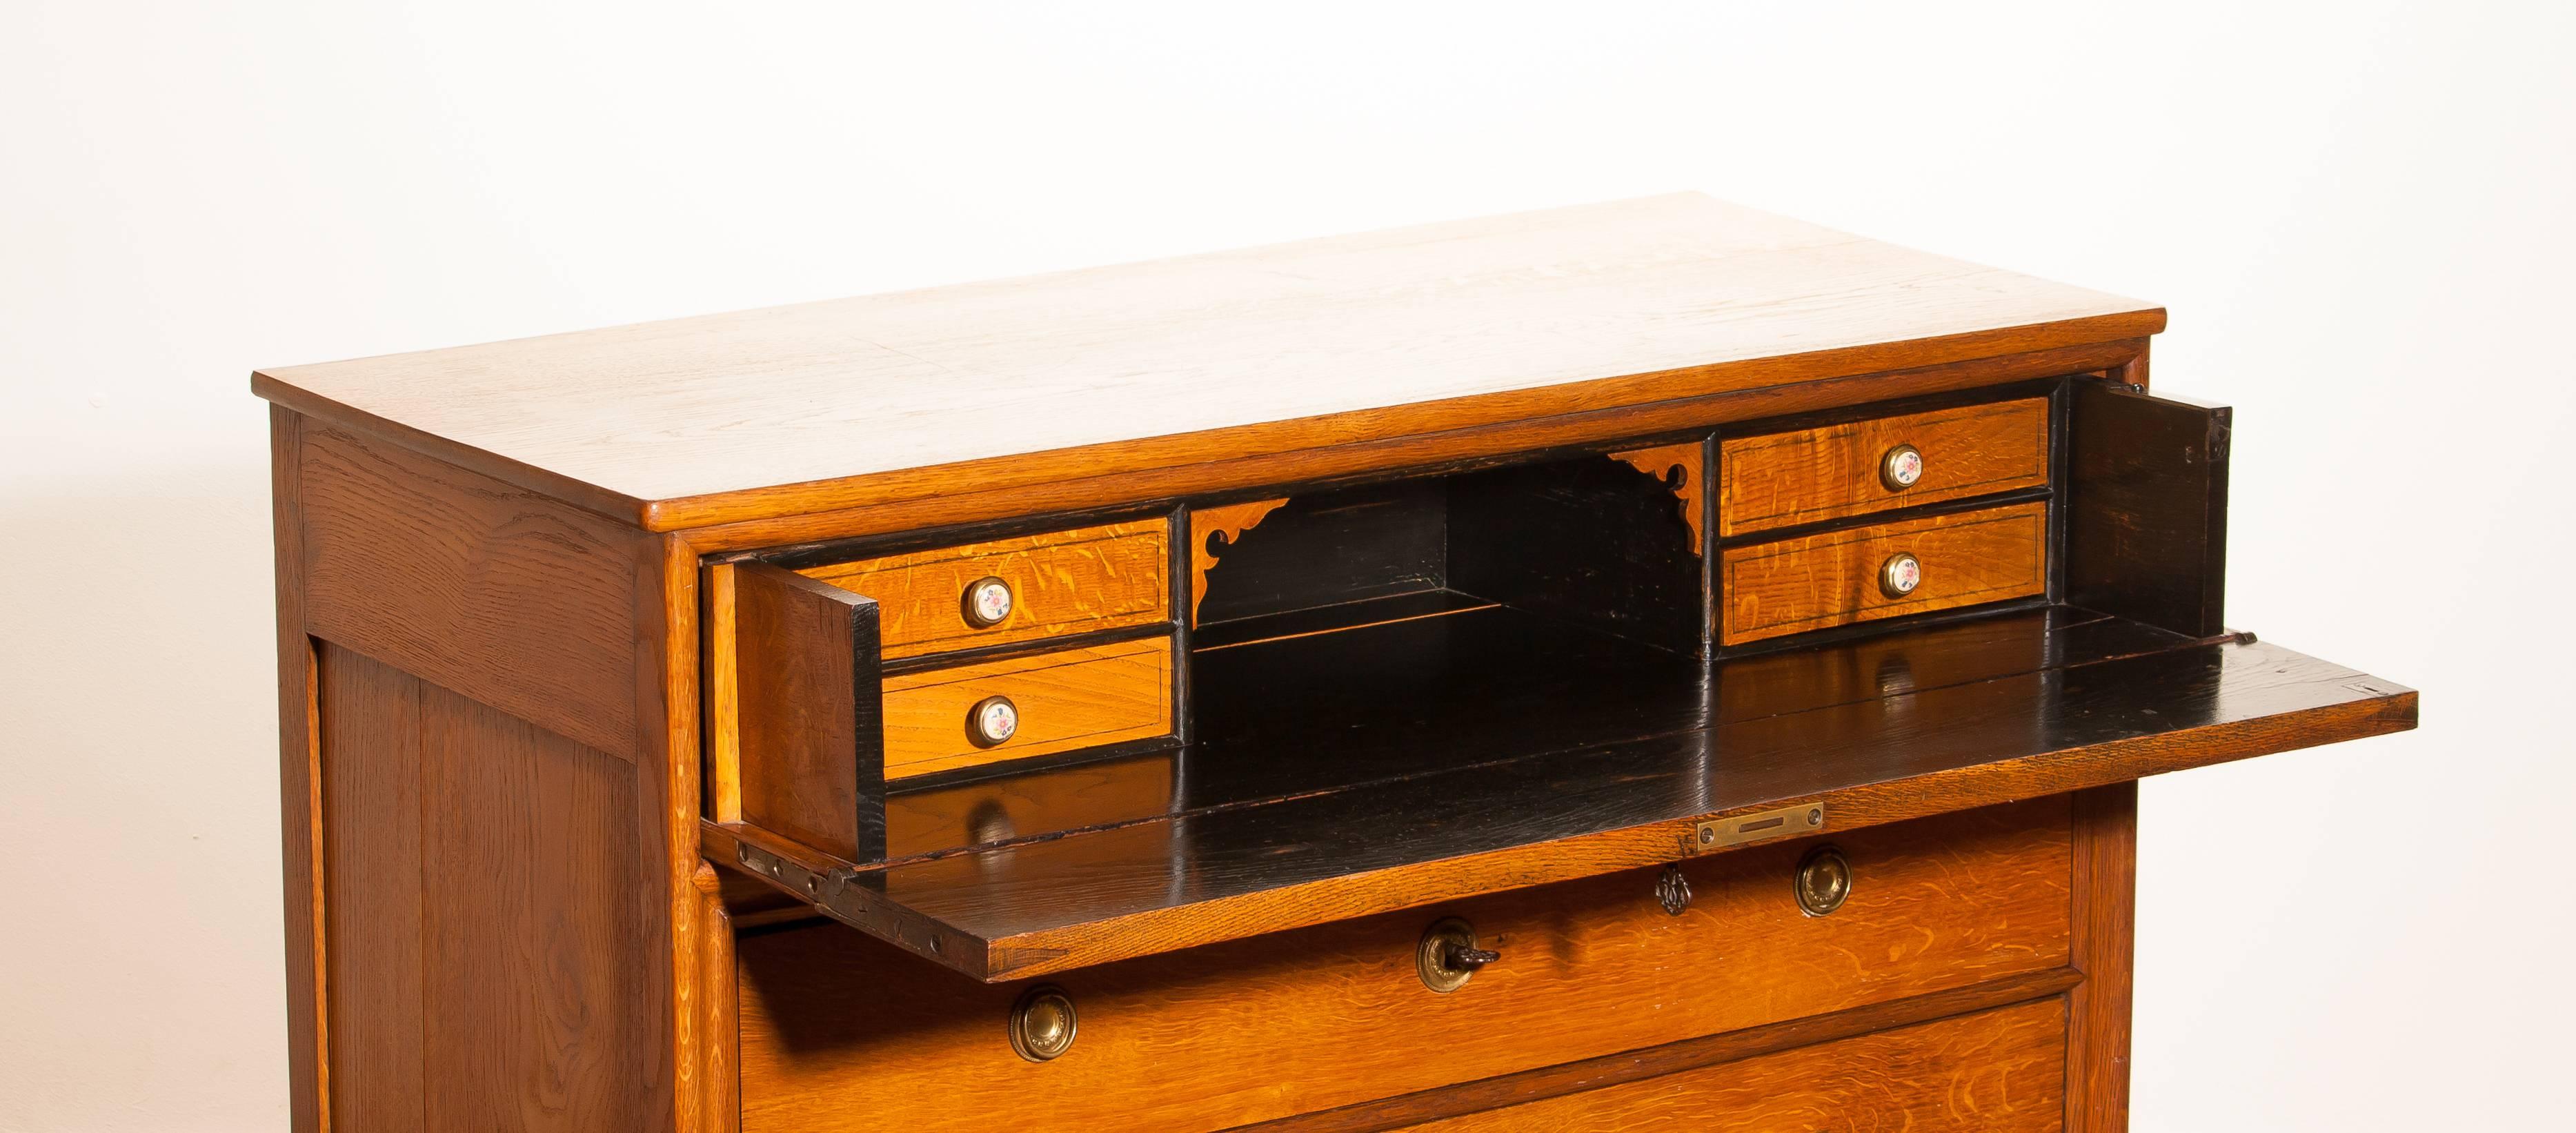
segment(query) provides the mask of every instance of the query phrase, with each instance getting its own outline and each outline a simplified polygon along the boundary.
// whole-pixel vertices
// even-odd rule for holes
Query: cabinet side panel
[[[640,729],[635,659],[642,637],[637,600],[639,558],[644,555],[644,535],[567,505],[366,436],[306,423],[299,488],[304,512],[302,559],[308,631],[599,750],[628,759],[647,753]]]
[[[435,686],[423,686],[420,714],[425,813],[421,831],[424,985],[423,1073],[429,1129],[593,1130],[667,1127],[668,1081],[656,1081],[666,1050],[660,981],[657,863],[638,859],[635,836],[643,803],[635,766]]]
[[[324,915],[327,937],[325,997],[333,1009],[327,1087],[333,1124],[341,1129],[416,1133],[423,1128],[422,1034],[420,681],[343,648],[323,644],[316,653],[323,832]]]

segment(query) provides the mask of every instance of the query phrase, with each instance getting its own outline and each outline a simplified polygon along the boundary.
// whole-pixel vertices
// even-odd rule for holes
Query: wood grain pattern
[[[1002,486],[1063,479],[1077,466],[1174,467],[1194,451],[1281,452],[1777,383],[1776,358],[1829,355],[1843,374],[2138,337],[2162,329],[2164,312],[2150,305],[1873,242],[1686,193],[1114,267],[261,372],[252,387],[274,401],[439,448],[451,460],[475,453],[493,468],[664,530],[926,495],[919,471]],[[1911,356],[1892,364],[1869,359],[1893,345]]]
[[[1271,513],[1288,502],[1285,497],[1192,509],[1187,514],[1189,548],[1193,573],[1191,583],[1191,619],[1194,626],[1206,594],[1208,572],[1218,561],[1211,545],[1230,545],[1245,532],[1256,526]]]
[[[422,818],[425,808],[420,744],[423,724],[420,681],[337,646],[324,645],[317,659],[325,892],[322,904],[329,941],[326,999],[335,1006],[328,1111],[342,1128],[417,1132],[424,1129],[423,960]]]
[[[634,759],[648,729],[637,710],[638,591],[647,560],[644,535],[564,504],[356,433],[307,427],[300,447],[306,630],[616,756]]]
[[[1829,830],[1853,829],[1953,810],[2121,782],[2173,770],[2407,729],[2416,723],[2416,693],[2401,686],[2262,643],[2190,647],[1732,723],[1714,729],[1468,767],[1345,790],[1186,815],[882,867],[849,892],[870,930],[945,940],[937,962],[983,980],[1022,978],[1314,924],[1688,857],[1695,824],[1812,800],[1830,808]],[[702,827],[710,858],[729,862],[744,831]],[[1170,827],[1184,821],[1189,834],[1178,856]]]
[[[1380,1133],[1421,1122],[1472,1114],[1579,1091],[1636,1082],[1755,1057],[2058,996],[2082,978],[2075,971],[2062,968],[2004,977],[1975,984],[1573,1062],[1240,1127],[1265,1133]]]
[[[2214,635],[2226,630],[2223,613],[2232,410],[2155,397],[2086,381],[2076,383],[2071,395],[2067,494],[2069,513],[2065,541],[2067,601],[2189,634]]]
[[[690,894],[694,917],[691,930],[699,937],[694,956],[693,1008],[700,1037],[691,1076],[697,1095],[696,1113],[679,1126],[681,1133],[735,1133],[739,1129],[740,1101],[738,991],[734,928],[723,897],[719,873],[701,861],[692,872]]]
[[[739,735],[727,746],[738,753],[742,820],[853,860],[870,861],[883,851],[881,795],[886,774],[877,652],[877,607],[864,597],[759,561],[710,565],[709,575],[731,575],[737,664],[733,680]]]
[[[1158,518],[801,569],[799,573],[869,597],[879,605],[883,655],[888,659],[1164,621],[1169,601],[1167,523]],[[993,626],[978,627],[965,622],[962,601],[967,586],[989,575],[1008,582],[1016,599],[1012,613]]]
[[[1844,909],[1818,919],[1799,913],[1788,882],[1804,845],[1778,845],[1689,863],[1696,901],[1682,917],[1669,916],[1652,900],[1653,873],[1637,871],[1071,974],[1061,979],[1082,1013],[1082,1035],[1070,1055],[1042,1066],[1020,1062],[1002,1040],[999,1023],[1017,989],[947,979],[880,944],[832,926],[742,941],[744,1130],[871,1129],[886,1113],[901,1112],[909,1129],[988,1128],[1002,1118],[1028,1128],[1210,1129],[2055,968],[2067,959],[2067,802],[2050,799],[1865,831],[1840,840],[1860,879]],[[1413,970],[1414,942],[1435,915],[1463,915],[1504,958],[1450,996],[1427,992]],[[1388,1058],[1390,1037],[1438,1057]]]
[[[2062,1115],[2063,1005],[2053,1000],[2010,1007],[1452,1119],[1405,1128],[1418,1133],[1600,1131],[1688,1129],[1742,1133],[1813,1129],[1902,1130],[1908,1133],[2057,1133]]]
[[[2043,485],[2048,477],[2049,402],[2043,397],[1901,415],[1759,436],[1724,438],[1720,443],[1723,477],[1719,490],[1719,532],[1722,537]],[[1924,457],[1922,478],[1909,488],[1892,490],[1880,480],[1881,459],[1899,444],[1912,444]]]
[[[645,805],[635,766],[424,682],[420,686],[423,815],[418,883],[423,906],[421,1018],[426,1129],[594,1130],[668,1127],[674,1122],[669,1010],[673,983],[662,907],[662,862],[639,854],[639,833],[661,824]]]
[[[2041,594],[2046,588],[2046,503],[2029,504],[1861,527],[1730,549],[1721,552],[1721,642],[1731,645],[1804,631]],[[1897,553],[1915,554],[1923,566],[1921,586],[1904,598],[1890,597],[1879,588],[1880,565]]]
[[[2066,1127],[2069,1133],[2125,1133],[2128,1123],[2134,942],[2137,784],[2129,782],[2094,789],[2074,795],[2072,848],[2074,912],[2071,948],[2074,963],[2086,975],[2082,984],[2068,992],[2068,1041]]]
[[[1709,489],[1704,445],[1697,441],[1680,444],[1608,453],[1611,457],[1666,482],[1680,503],[1684,521],[1692,535],[1692,546],[1695,552],[1706,546],[1704,516]]]
[[[318,687],[314,643],[305,630],[301,482],[303,417],[281,406],[270,407],[272,504],[279,705],[280,820],[289,1125],[295,1133],[321,1133],[329,1128],[327,949]]]
[[[887,677],[883,684],[885,764],[888,778],[900,778],[1170,734],[1173,717],[1170,643],[1163,637],[1079,648]],[[1019,731],[1007,743],[980,749],[969,738],[965,727],[970,707],[996,694],[1009,697],[1019,710]]]
[[[1139,468],[1115,453],[1067,460],[1048,477],[1024,470],[956,469],[948,480],[925,477],[916,494],[871,503],[839,504],[845,494],[825,486],[763,490],[771,514],[688,528],[691,543],[707,552],[731,551],[1136,504],[1163,499],[1247,491],[1397,470],[1428,471],[1525,452],[1617,442],[1627,438],[2114,367],[2137,354],[2145,339],[2132,337],[2068,346],[2053,345],[2058,327],[1964,335],[1960,340],[1744,363],[1763,371],[1759,382],[1741,389],[1604,408],[1586,404],[1534,405],[1530,416],[1456,421],[1435,431],[1333,443],[1339,432],[1320,432],[1313,447],[1258,453],[1220,444],[1191,443],[1175,454],[1173,464]]]

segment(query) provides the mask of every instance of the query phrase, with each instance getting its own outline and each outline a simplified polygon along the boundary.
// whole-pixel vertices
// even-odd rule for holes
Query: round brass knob
[[[1012,1008],[1007,1029],[1008,1038],[1014,1051],[1029,1062],[1051,1061],[1067,1052],[1077,1036],[1079,1019],[1072,1001],[1062,989],[1048,984],[1028,989]]]
[[[1013,701],[1008,696],[996,695],[979,700],[968,710],[966,730],[971,741],[979,747],[994,747],[1006,742],[1014,736],[1020,724],[1019,713]]]
[[[1879,466],[1879,475],[1883,485],[1890,491],[1902,491],[1916,484],[1925,472],[1925,460],[1920,451],[1910,444],[1899,444],[1885,451]]]
[[[1452,917],[1437,921],[1426,931],[1417,948],[1417,972],[1425,986],[1437,993],[1454,992],[1465,985],[1480,968],[1501,959],[1499,952],[1479,948],[1475,931],[1466,921]]]
[[[1903,598],[1914,592],[1922,583],[1923,569],[1918,559],[1910,553],[1901,552],[1891,556],[1883,563],[1879,573],[1881,590],[1888,598]]]
[[[962,593],[961,605],[964,620],[974,628],[987,628],[1006,620],[1015,608],[1015,595],[1008,582],[998,577],[988,576],[970,583]]]
[[[1842,906],[1850,894],[1853,878],[1850,864],[1840,849],[1827,845],[1811,850],[1801,861],[1794,876],[1793,887],[1798,904],[1807,915],[1819,917],[1831,914]]]

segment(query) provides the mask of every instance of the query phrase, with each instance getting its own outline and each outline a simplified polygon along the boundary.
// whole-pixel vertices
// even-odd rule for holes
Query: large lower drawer
[[[1708,855],[1682,865],[1695,897],[1681,916],[1668,915],[1655,898],[1658,870],[1630,871],[1074,971],[1052,978],[1076,1006],[1078,1038],[1059,1059],[1025,1062],[1006,1040],[1005,1020],[1029,983],[973,984],[861,933],[830,924],[747,935],[739,942],[741,1129],[824,1133],[882,1128],[897,1114],[906,1130],[1017,1128],[1211,1129],[1321,1109],[2060,967],[2069,960],[2069,804],[2058,797],[1831,835],[1852,868],[1848,901],[1824,916],[1803,912],[1792,882],[1814,839]],[[1416,968],[1417,944],[1434,920],[1463,917],[1501,958],[1450,994],[1429,991]]]
[[[1769,1133],[1786,1130],[1902,1131],[1906,1133],[2042,1133],[2062,1128],[2065,1078],[2065,1013],[2063,1001],[2053,998],[1769,1055],[1405,1128],[1423,1133],[1507,1133],[1591,1129],[1688,1129],[1698,1133]]]

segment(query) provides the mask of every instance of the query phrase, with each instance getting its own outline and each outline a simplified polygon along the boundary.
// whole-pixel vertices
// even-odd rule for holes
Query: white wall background
[[[2143,789],[2135,1127],[2154,1131],[2558,1128],[2574,1010],[2566,671],[2576,238],[2576,18],[2564,3],[2129,4],[1173,5],[179,3],[0,1],[0,864],[0,1130],[264,1130],[284,1127],[283,991],[264,407],[245,391],[250,369],[1690,188],[1916,246],[2167,303],[2174,317],[2155,354],[2158,386],[2236,405],[2231,619],[2274,640],[2428,689],[2422,732],[2164,778]]]

